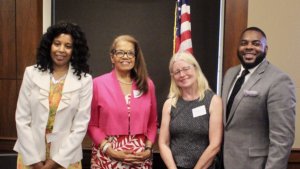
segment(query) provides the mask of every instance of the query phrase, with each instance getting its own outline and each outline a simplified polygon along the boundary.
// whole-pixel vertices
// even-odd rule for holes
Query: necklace
[[[127,82],[122,81],[118,79],[118,81],[122,84],[128,85],[132,85],[133,81]]]
[[[57,79],[56,80],[53,74],[50,74],[50,78],[54,84],[55,84],[65,79],[67,75],[67,73],[65,74]]]

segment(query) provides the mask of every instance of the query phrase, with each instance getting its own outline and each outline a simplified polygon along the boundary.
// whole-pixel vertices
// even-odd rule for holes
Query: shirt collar
[[[265,59],[262,61],[260,62],[262,63],[260,63],[256,66],[254,68],[248,69],[249,73],[247,76],[252,74],[264,61]],[[241,69],[239,73],[239,77],[244,69],[245,71],[245,69],[241,64]]]

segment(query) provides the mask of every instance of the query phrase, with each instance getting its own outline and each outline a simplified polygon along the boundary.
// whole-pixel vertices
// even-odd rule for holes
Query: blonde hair
[[[197,78],[196,77],[197,88],[197,92],[199,96],[199,100],[201,100],[204,98],[206,89],[207,90],[211,90],[209,86],[208,82],[201,69],[200,66],[195,58],[191,53],[185,52],[180,52],[173,55],[169,63],[169,70],[171,77],[171,83],[169,92],[168,97],[171,98],[172,98],[172,106],[174,106],[175,108],[178,98],[182,96],[182,94],[181,90],[176,84],[173,76],[172,75],[173,66],[175,62],[180,60],[190,64],[194,66]]]

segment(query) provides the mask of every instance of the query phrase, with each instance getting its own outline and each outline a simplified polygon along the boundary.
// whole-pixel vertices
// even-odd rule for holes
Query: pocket
[[[267,156],[268,154],[268,148],[249,148],[249,155],[250,157],[254,157]]]
[[[67,136],[69,133],[70,132],[64,131],[60,132],[57,132],[49,133],[46,135],[46,139],[47,143],[59,141],[64,139],[63,138]]]
[[[69,134],[69,132],[67,131],[61,131],[63,132],[58,132],[50,133],[46,135],[47,143],[51,143],[50,152],[50,157],[52,158],[54,154],[58,154],[57,153],[61,147],[63,142],[68,138]],[[74,160],[73,162],[75,162]]]
[[[244,90],[243,93],[246,98],[247,96],[250,97],[257,97],[259,93],[257,92],[259,91],[251,90]]]

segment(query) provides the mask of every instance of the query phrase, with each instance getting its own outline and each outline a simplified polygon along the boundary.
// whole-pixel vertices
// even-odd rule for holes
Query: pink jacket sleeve
[[[155,92],[155,87],[152,81],[150,79],[149,81],[149,91],[148,91],[151,97],[151,108],[150,117],[148,122],[147,135],[148,139],[153,143],[155,142],[157,131],[157,125],[158,127],[157,118],[157,102]]]
[[[98,104],[98,94],[99,92],[97,87],[97,83],[94,79],[93,84],[93,97],[91,107],[91,117],[88,128],[88,134],[92,140],[95,145],[96,145],[100,144],[103,139],[105,139],[106,135],[105,134],[99,126],[99,122],[100,114]]]

